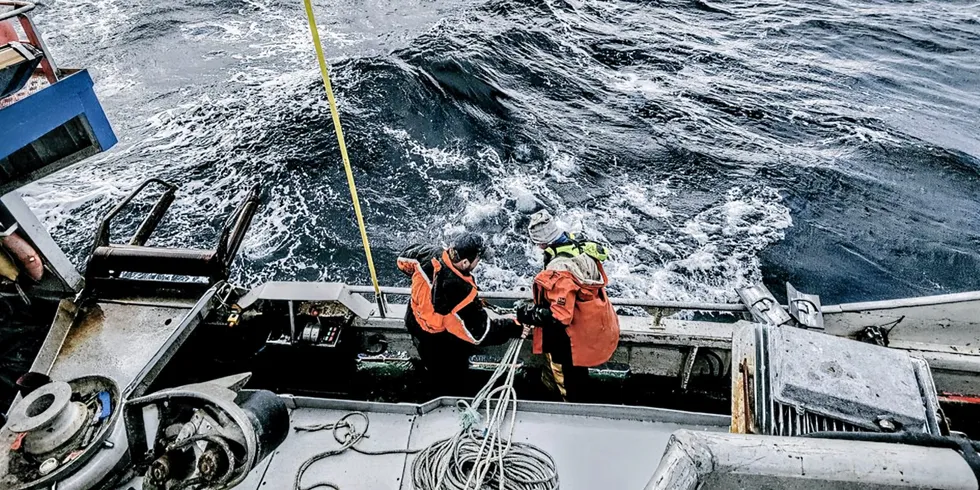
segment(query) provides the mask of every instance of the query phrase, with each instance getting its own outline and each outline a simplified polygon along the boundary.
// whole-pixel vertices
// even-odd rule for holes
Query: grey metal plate
[[[173,334],[190,308],[164,307],[149,308],[144,306],[104,303],[99,303],[88,308],[69,329],[50,371],[50,376],[55,379],[71,379],[81,376],[96,374],[111,377],[121,389],[127,387]]]
[[[301,282],[272,282],[265,283],[253,289],[240,299],[239,303],[247,308],[259,300],[284,301],[312,301],[339,302],[360,318],[367,318],[375,315],[376,306],[359,294],[352,294],[344,283]]]
[[[366,456],[349,450],[343,454],[327,458],[312,465],[304,476],[302,485],[303,489],[319,482],[330,482],[346,490],[361,489],[401,489],[401,476],[405,461],[405,454]],[[295,476],[301,464],[316,453],[340,448],[329,429],[316,432],[299,432],[291,431],[285,442],[274,452],[261,484],[255,487],[238,486],[240,488],[260,488],[264,490],[288,490],[293,488]],[[357,447],[367,450],[406,448],[415,415],[372,412],[368,414],[371,420],[368,436]],[[291,423],[293,427],[338,421],[348,411],[300,408],[291,412]],[[250,477],[246,482],[255,481]]]
[[[872,424],[877,416],[887,415],[907,425],[922,427],[927,419],[909,353],[794,328],[769,328],[768,356],[773,375],[772,395],[775,401],[861,425]]]
[[[262,486],[262,482],[272,461],[272,457],[267,457],[256,466],[249,474],[244,481],[239,484],[236,488],[243,489],[256,489]]]
[[[346,292],[346,285],[342,283],[300,282],[278,282],[274,281],[265,283],[257,287],[249,293],[257,295],[258,299],[269,300],[322,301],[339,301]]]
[[[727,430],[727,418],[691,413],[629,407],[534,403],[527,406],[531,411],[519,411],[515,440],[533,443],[551,454],[556,460],[563,490],[626,489],[643,487],[655,471],[672,432],[682,428],[723,432]],[[411,414],[416,406],[403,404],[359,403],[326,400],[295,399],[301,405],[311,401],[317,405],[341,408],[295,408],[290,415],[293,426],[337,421],[351,409],[364,410],[372,418],[368,436],[358,447],[365,449],[420,448],[451,435],[459,428],[457,411],[448,400],[438,400],[417,408],[422,415]],[[396,455],[371,456],[350,451],[316,463],[308,470],[303,480],[303,487],[328,480],[346,490],[412,490],[411,467],[414,456]],[[315,453],[339,448],[330,431],[292,433],[271,457],[262,463],[239,488],[259,490],[291,489],[299,466]],[[649,420],[684,420],[688,415],[692,421],[704,422],[709,425],[658,422]],[[557,412],[585,414],[590,412],[596,415],[570,415]]]

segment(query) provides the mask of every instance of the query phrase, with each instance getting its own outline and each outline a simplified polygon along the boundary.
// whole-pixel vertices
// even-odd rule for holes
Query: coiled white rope
[[[523,338],[511,342],[489,381],[470,403],[461,400],[458,405],[462,412],[460,429],[454,436],[439,441],[421,450],[405,449],[369,451],[355,447],[366,434],[370,421],[366,414],[359,412],[349,413],[336,422],[305,427],[294,427],[296,431],[332,430],[335,439],[341,446],[337,449],[316,454],[302,464],[294,480],[294,490],[309,490],[317,487],[339,490],[339,486],[329,482],[320,482],[304,488],[301,483],[306,470],[317,461],[351,450],[367,455],[406,454],[418,453],[412,467],[412,480],[415,490],[558,490],[559,482],[555,462],[549,454],[530,444],[511,441],[516,425],[517,397],[513,387]],[[366,426],[360,431],[349,420],[355,416],[363,418]],[[496,386],[500,378],[504,378],[502,386]]]
[[[472,404],[460,400],[459,406],[462,410],[462,427],[454,436],[437,442],[424,449],[417,455],[412,468],[413,484],[416,490],[480,490],[485,489],[512,490],[557,490],[559,483],[555,462],[550,455],[533,445],[511,441],[516,425],[517,397],[513,386],[523,339],[512,341],[489,381],[474,398]],[[503,385],[494,387],[503,376]]]

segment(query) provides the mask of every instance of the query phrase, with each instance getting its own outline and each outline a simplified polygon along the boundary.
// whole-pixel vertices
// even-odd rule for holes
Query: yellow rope
[[[329,78],[328,69],[324,56],[311,2],[311,0],[304,0],[305,8],[322,78],[327,96],[342,157],[355,213],[358,223],[369,270],[379,307],[383,308],[382,304],[380,287],[377,278],[365,225],[361,211],[359,201],[352,171],[348,156],[339,114]],[[384,315],[383,309],[379,313]]]

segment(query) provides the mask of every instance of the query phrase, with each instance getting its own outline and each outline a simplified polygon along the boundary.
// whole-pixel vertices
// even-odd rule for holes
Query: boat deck
[[[550,454],[556,461],[562,490],[593,490],[598,488],[643,489],[655,471],[672,432],[681,428],[723,432],[728,430],[730,417],[650,408],[541,402],[521,402],[518,410],[515,440],[533,443]],[[357,447],[367,450],[421,448],[452,435],[460,425],[454,398],[441,398],[421,405],[377,403],[290,397],[292,427],[337,421],[350,411],[362,411],[371,418],[368,435]],[[304,488],[319,482],[330,482],[345,490],[412,489],[411,470],[414,456],[402,454],[375,456],[348,451],[315,463],[306,473],[301,484]],[[340,448],[329,429],[317,432],[291,432],[285,442],[236,488],[262,490],[292,489],[299,466],[315,453]]]

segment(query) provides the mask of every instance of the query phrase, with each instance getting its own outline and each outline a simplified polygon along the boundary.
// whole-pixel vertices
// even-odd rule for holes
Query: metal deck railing
[[[41,68],[49,83],[54,84],[60,79],[60,73],[42,37],[29,14],[37,6],[31,2],[16,0],[0,0],[0,7],[12,7],[12,10],[4,11],[0,11],[0,22],[12,19],[18,20],[27,37],[30,44],[41,50],[44,56],[41,62]]]
[[[747,306],[740,304],[670,301],[635,298],[611,298],[612,303],[617,306],[636,307],[647,309],[676,310],[689,310],[715,312],[748,312]],[[532,299],[531,289],[526,288],[510,291],[481,291],[479,297],[490,300],[511,300]],[[409,296],[411,292],[410,288],[404,287],[381,287],[381,293],[386,296]],[[351,292],[362,294],[374,294],[374,286],[347,286]]]

